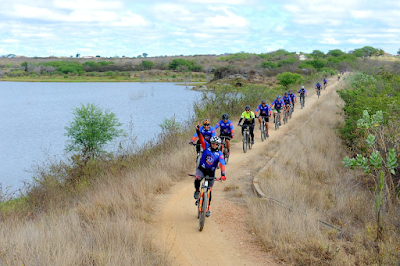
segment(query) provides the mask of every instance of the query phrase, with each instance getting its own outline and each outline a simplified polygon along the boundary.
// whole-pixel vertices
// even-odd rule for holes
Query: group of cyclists
[[[203,150],[199,165],[196,170],[196,177],[194,183],[195,189],[194,198],[198,200],[200,193],[200,181],[206,176],[214,177],[219,163],[221,172],[221,179],[226,181],[225,172],[225,157],[223,151],[222,141],[225,140],[227,149],[226,156],[229,157],[230,151],[230,140],[234,138],[234,126],[227,113],[224,113],[221,120],[217,122],[214,127],[211,126],[210,119],[204,119],[202,127],[198,124],[196,127],[196,131],[189,144],[193,145],[198,137],[196,148],[197,152],[200,152],[200,144]],[[266,123],[266,137],[269,137],[269,128],[268,123],[273,109],[275,109],[274,115],[279,114],[279,126],[281,123],[281,115],[282,111],[287,112],[290,107],[294,109],[294,105],[297,100],[296,96],[290,89],[282,98],[280,94],[272,101],[271,106],[267,104],[266,100],[262,100],[253,113],[249,104],[245,106],[245,110],[242,114],[237,125],[242,127],[242,135],[243,133],[243,126],[248,125],[251,138],[251,143],[254,144],[254,136],[255,118],[258,118],[259,124],[261,129],[262,118]],[[307,96],[307,91],[302,85],[298,92],[300,100]],[[210,193],[209,206],[211,203],[211,194],[214,181],[209,181]],[[322,85],[318,82],[315,87],[317,91],[322,89]],[[328,83],[325,77],[323,81],[325,89]],[[210,210],[208,209],[205,216],[210,217]],[[216,130],[220,127],[220,134],[217,136]]]

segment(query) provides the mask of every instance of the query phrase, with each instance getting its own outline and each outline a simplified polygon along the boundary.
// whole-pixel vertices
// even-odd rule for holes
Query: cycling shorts
[[[269,120],[269,115],[260,115],[261,118],[264,118],[265,122],[267,122],[268,124]]]
[[[275,108],[275,110],[279,113],[281,113],[282,107],[278,108]]]
[[[227,133],[222,134],[222,133],[218,136],[221,138],[227,137],[232,138],[232,134],[230,133],[225,134]]]

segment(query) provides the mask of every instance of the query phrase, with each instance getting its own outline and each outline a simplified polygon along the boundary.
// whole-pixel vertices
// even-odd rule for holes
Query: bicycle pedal
[[[199,204],[198,200],[195,201],[195,206],[198,206]]]

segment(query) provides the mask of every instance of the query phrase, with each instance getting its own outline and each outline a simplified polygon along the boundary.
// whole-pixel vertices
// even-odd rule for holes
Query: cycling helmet
[[[280,99],[281,97],[281,95],[277,95],[277,99]]]
[[[250,105],[246,105],[245,110],[250,110],[251,109]]]
[[[266,104],[266,100],[262,100],[261,104]]]
[[[285,95],[288,95],[288,92],[285,92]]]
[[[218,136],[214,136],[210,138],[210,143],[214,143],[221,144],[221,140]]]
[[[203,125],[206,124],[210,124],[210,120],[208,119],[204,119],[203,121]]]
[[[289,90],[289,94],[293,93],[292,92],[292,90]]]
[[[226,113],[225,112],[222,116],[223,121],[224,120],[228,120],[229,119],[229,115]]]
[[[301,86],[301,89],[304,89],[304,86]]]

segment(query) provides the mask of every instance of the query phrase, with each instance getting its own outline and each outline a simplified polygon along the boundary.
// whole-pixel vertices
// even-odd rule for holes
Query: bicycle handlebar
[[[222,178],[220,178],[205,176],[204,179],[209,180],[223,181],[220,179]],[[188,173],[188,176],[195,177],[195,178],[199,178],[199,176]]]

